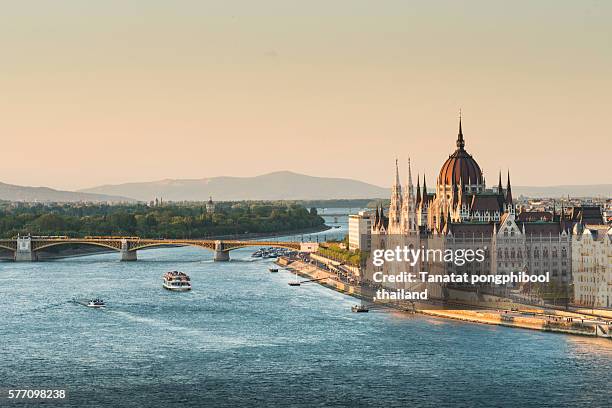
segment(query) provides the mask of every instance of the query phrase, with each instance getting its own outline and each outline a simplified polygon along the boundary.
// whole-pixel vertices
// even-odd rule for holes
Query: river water
[[[356,300],[314,284],[290,287],[286,284],[294,278],[286,272],[268,273],[269,261],[251,259],[252,248],[231,251],[232,262],[214,264],[211,252],[193,247],[139,251],[139,262],[119,263],[117,253],[33,264],[0,262],[0,406],[36,406],[36,402],[6,400],[8,388],[65,389],[69,398],[63,401],[46,401],[45,406],[195,406],[324,406],[401,406],[444,407],[479,406],[536,407],[611,406],[612,346],[610,341],[410,316],[387,311],[354,314],[349,310]],[[194,289],[188,293],[172,293],[161,289],[161,274],[177,268],[191,275]],[[75,298],[89,298],[99,296],[109,303],[106,310],[93,310],[71,302]],[[338,229],[319,234],[346,233],[346,222]]]

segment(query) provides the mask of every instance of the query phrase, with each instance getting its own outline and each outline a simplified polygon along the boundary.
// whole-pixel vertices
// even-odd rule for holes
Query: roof
[[[494,212],[503,210],[503,197],[497,194],[480,193],[472,195],[471,201],[469,205],[471,211],[478,211],[482,212],[487,211]]]
[[[527,235],[557,235],[561,233],[561,228],[559,222],[524,222],[526,236]]]
[[[526,222],[547,221],[553,221],[553,213],[546,211],[523,211],[517,215],[517,222]]]
[[[474,235],[478,236],[482,235],[490,237],[493,233],[494,223],[451,223],[451,230],[454,236],[459,236],[463,236],[461,235],[470,236]]]
[[[460,119],[459,128],[459,132],[457,142],[457,148],[453,154],[445,161],[440,171],[438,179],[438,184],[448,185],[471,184],[484,184],[483,179],[482,172],[479,166],[475,160],[464,148],[465,143],[463,137]]]

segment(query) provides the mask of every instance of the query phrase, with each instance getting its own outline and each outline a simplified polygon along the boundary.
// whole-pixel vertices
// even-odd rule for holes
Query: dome
[[[449,157],[443,165],[440,171],[438,181],[438,185],[459,185],[461,181],[464,185],[471,184],[484,185],[481,168],[473,158],[464,148],[465,143],[463,137],[460,119],[456,151]]]

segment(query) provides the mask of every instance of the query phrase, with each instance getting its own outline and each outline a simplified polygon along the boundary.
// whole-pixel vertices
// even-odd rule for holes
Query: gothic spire
[[[427,202],[427,194],[426,179],[424,174],[424,176],[423,190],[422,196],[423,196],[422,198],[424,202]]]
[[[416,197],[416,202],[417,206],[418,206],[421,200],[420,180],[420,175],[418,173],[417,178]]]
[[[412,181],[411,168],[411,164],[410,157],[408,157],[408,186],[409,190],[412,190]]]
[[[501,171],[500,169],[499,174],[498,190],[498,194],[503,194],[502,180]]]
[[[511,190],[510,178],[509,171],[508,169],[507,184],[507,191],[506,200],[507,204],[512,204],[513,202]]]
[[[566,229],[566,226],[564,212],[564,204],[562,200],[561,205],[560,222],[560,226],[563,233]]]
[[[374,225],[374,229],[376,229],[378,228],[380,219],[379,214],[379,210],[378,205],[376,205],[375,212]]]
[[[399,169],[398,164],[398,160],[396,157],[395,164],[396,169],[395,180],[395,186],[399,186],[400,184]]]

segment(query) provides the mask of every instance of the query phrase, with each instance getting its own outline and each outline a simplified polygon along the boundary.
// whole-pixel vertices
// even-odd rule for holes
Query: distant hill
[[[0,200],[11,201],[40,202],[129,202],[137,200],[130,198],[116,196],[57,190],[45,187],[29,187],[0,183]]]
[[[597,184],[593,185],[570,185],[548,186],[541,187],[535,186],[512,186],[512,191],[514,196],[524,195],[530,197],[565,197],[568,195],[571,197],[594,197],[599,196],[608,197],[612,197],[612,184]]]
[[[80,192],[112,195],[127,196],[144,201],[148,201],[158,197],[168,201],[199,201],[208,200],[210,195],[216,200],[224,201],[239,200],[315,200],[338,199],[373,198],[388,198],[390,189],[351,179],[339,178],[316,177],[285,171],[281,171],[253,177],[219,177],[184,180],[166,180],[150,182],[129,183],[116,185],[107,185],[81,190]]]
[[[76,192],[57,190],[45,187],[28,187],[0,183],[0,200],[12,201],[43,202],[116,202],[149,201],[157,197],[170,201],[205,201],[211,196],[220,201],[259,200],[298,200],[307,201],[322,200],[389,199],[390,189],[347,178],[336,178],[316,177],[285,171],[281,171],[252,177],[218,177],[198,179],[182,179],[107,185],[81,190]],[[565,185],[540,187],[522,186],[513,186],[514,197],[521,195],[532,197],[560,197],[569,195],[573,197],[599,196],[612,197],[612,184],[599,184],[597,185]]]
[[[211,196],[216,200],[226,201],[249,200],[317,200],[383,198],[388,199],[390,195],[390,189],[347,178],[314,177],[287,171],[281,171],[252,177],[217,177],[197,179],[171,179],[149,182],[140,182],[101,186],[80,190],[81,193],[91,193],[133,198],[142,201],[150,201],[157,197],[170,201],[205,201]],[[523,195],[533,197],[557,197],[570,195],[574,197],[589,196],[612,196],[612,184],[601,184],[597,185],[565,185],[545,187],[513,186],[513,192],[515,196]]]

